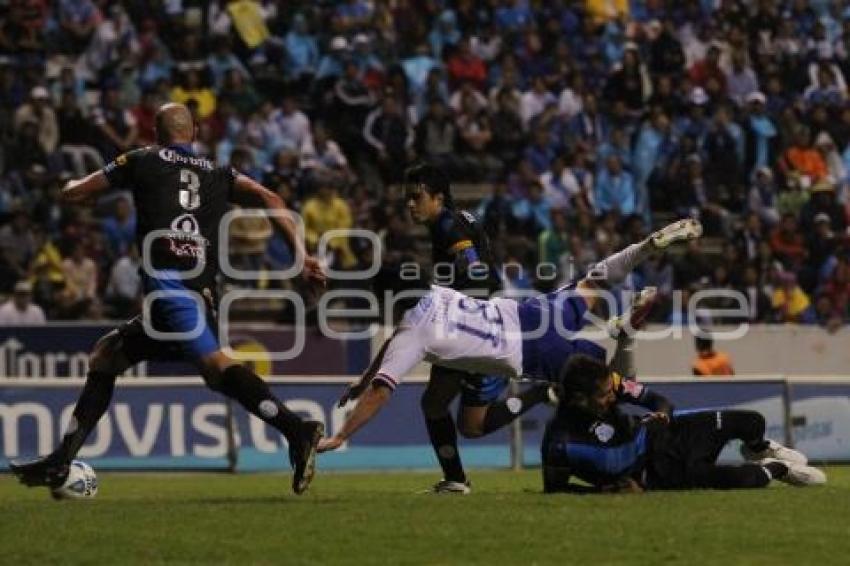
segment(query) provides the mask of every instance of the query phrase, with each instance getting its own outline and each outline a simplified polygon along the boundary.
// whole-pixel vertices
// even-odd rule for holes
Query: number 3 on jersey
[[[194,210],[200,206],[200,196],[199,192],[200,182],[198,175],[194,171],[187,169],[180,169],[180,176],[179,203],[184,210]]]

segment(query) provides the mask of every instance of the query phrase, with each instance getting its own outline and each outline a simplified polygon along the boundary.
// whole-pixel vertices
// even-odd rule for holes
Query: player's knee
[[[116,330],[108,334],[99,340],[95,346],[89,358],[89,367],[90,371],[102,374],[117,375],[126,370],[128,364],[122,350],[123,341],[120,335]]]
[[[204,357],[199,361],[198,366],[199,371],[207,386],[212,390],[218,392],[222,392],[224,387],[224,382],[226,378],[226,373],[229,368],[239,365],[236,362],[226,356],[222,352],[218,351],[210,354]]]
[[[461,419],[458,428],[459,433],[465,438],[478,438],[484,435],[483,421]]]

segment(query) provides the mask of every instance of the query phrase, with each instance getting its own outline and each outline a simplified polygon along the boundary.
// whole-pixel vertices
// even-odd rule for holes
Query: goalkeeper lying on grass
[[[620,368],[627,374],[633,365],[616,359],[611,367],[589,356],[575,355],[566,363],[561,380],[560,402],[555,417],[548,423],[542,446],[544,492],[630,491],[709,488],[721,489],[766,487],[773,479],[800,486],[823,484],[827,479],[823,472],[807,465],[806,455],[765,438],[765,419],[759,412],[744,410],[700,411],[675,415],[668,400],[641,384],[621,377]],[[734,438],[742,441],[741,453],[748,462],[738,465],[719,465],[716,461],[725,444]],[[628,415],[620,409],[621,404],[639,405],[651,411],[642,417]],[[590,488],[569,482],[572,476],[590,484]],[[631,351],[618,343],[618,353]]]

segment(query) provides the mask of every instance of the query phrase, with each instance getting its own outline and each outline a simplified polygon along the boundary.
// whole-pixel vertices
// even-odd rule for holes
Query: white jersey
[[[420,299],[416,306],[408,311],[387,347],[376,378],[393,388],[419,363],[424,360],[430,363],[475,374],[492,375],[514,378],[522,373],[522,336],[515,301],[507,299],[478,300],[448,288],[432,286],[430,291]]]

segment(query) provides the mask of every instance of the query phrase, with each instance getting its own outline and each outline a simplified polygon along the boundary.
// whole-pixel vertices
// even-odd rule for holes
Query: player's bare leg
[[[49,455],[31,461],[10,463],[10,469],[24,485],[55,487],[62,484],[67,476],[69,465],[110,405],[117,377],[132,365],[127,359],[122,350],[123,338],[117,329],[101,338],[95,346],[89,361],[89,369],[85,384],[75,407],[66,432],[58,448]]]
[[[219,350],[201,359],[200,366],[202,375],[210,388],[237,401],[249,412],[280,432],[286,437],[289,447],[289,457],[293,470],[292,490],[297,494],[301,494],[309,487],[315,472],[315,462],[318,443],[324,433],[324,425],[316,421],[305,421],[286,407],[284,403],[273,394],[265,381],[249,369],[231,359]]]

